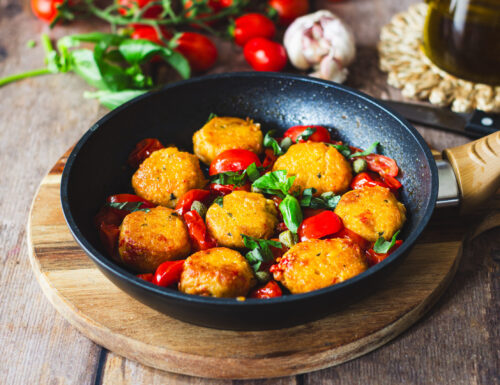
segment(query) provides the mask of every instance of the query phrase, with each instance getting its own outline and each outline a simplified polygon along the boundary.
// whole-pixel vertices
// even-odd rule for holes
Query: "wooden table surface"
[[[0,89],[0,288],[0,384],[226,384],[232,382],[201,379],[161,372],[122,358],[102,348],[80,334],[53,309],[35,281],[29,264],[26,237],[26,225],[31,201],[41,179],[64,151],[70,146],[98,119],[107,112],[94,101],[84,100],[81,93],[90,88],[78,77],[68,74],[29,79]],[[254,381],[237,381],[246,384],[382,384],[387,383],[430,384],[500,384],[500,227],[490,231],[465,245],[464,255],[456,277],[446,294],[424,319],[387,345],[365,356],[339,366],[295,377]],[[399,99],[400,93],[386,85],[385,75],[377,69],[376,45],[380,28],[397,12],[405,10],[415,0],[346,0],[338,4],[319,0],[315,2],[316,9],[331,8],[351,25],[357,38],[358,55],[347,84],[377,97]],[[26,43],[49,29],[32,15],[27,0],[0,0],[0,77],[42,66],[43,54],[39,43],[35,48],[28,48]],[[213,72],[248,70],[239,49],[223,42],[218,66]],[[420,131],[431,146],[439,149],[464,143],[466,138],[419,127]],[[95,29],[97,25],[86,22],[49,31],[52,37]]]

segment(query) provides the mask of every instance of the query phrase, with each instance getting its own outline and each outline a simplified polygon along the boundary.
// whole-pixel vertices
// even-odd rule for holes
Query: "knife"
[[[380,101],[397,112],[411,122],[453,132],[473,138],[477,138],[485,136],[500,130],[500,114],[486,113],[477,109],[471,113],[456,113],[444,108],[438,108],[424,105],[387,100]]]

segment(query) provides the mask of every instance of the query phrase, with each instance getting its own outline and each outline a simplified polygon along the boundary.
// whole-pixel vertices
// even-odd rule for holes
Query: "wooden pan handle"
[[[500,131],[499,131],[464,145],[448,149],[443,152],[443,156],[449,160],[455,172],[461,195],[461,212],[465,214],[471,212],[494,194],[500,187]]]

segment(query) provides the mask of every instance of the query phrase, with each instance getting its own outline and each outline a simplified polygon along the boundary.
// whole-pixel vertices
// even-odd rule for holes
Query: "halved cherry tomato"
[[[183,215],[184,220],[188,228],[189,234],[192,241],[193,245],[196,250],[204,250],[216,247],[216,242],[213,238],[208,232],[205,223],[200,215],[196,211],[192,210],[187,212]]]
[[[299,142],[311,141],[316,142],[325,142],[329,143],[331,140],[330,133],[325,127],[317,125],[300,125],[291,127],[285,132],[284,136],[289,138],[295,143],[297,143],[297,138],[308,128],[312,128],[316,130],[309,138],[305,140],[301,138]]]
[[[272,39],[276,33],[276,29],[272,20],[262,14],[256,13],[251,13],[240,16],[234,21],[234,29],[232,32],[236,44],[243,47],[250,39],[257,37]]]
[[[369,170],[393,177],[397,177],[399,170],[397,164],[394,160],[386,156],[378,154],[370,154],[363,157],[366,161]]]
[[[164,148],[163,144],[157,139],[153,138],[146,138],[137,143],[134,149],[130,154],[128,158],[128,162],[130,166],[134,168],[138,168],[141,163],[153,153],[153,152]]]
[[[154,276],[152,273],[148,273],[144,274],[139,274],[135,276],[137,277],[148,282],[150,282],[152,283]]]
[[[218,155],[211,163],[209,171],[209,175],[214,175],[230,171],[235,172],[239,171],[244,170],[254,162],[258,168],[262,165],[257,155],[253,152],[248,150],[242,149],[231,149],[223,152]]]
[[[280,287],[276,282],[272,280],[268,282],[268,283],[261,287],[254,290],[250,293],[249,298],[265,299],[270,298],[278,297],[282,296],[282,291]]]
[[[119,225],[103,223],[100,224],[99,230],[99,234],[101,241],[109,255],[114,256],[117,250],[120,231]]]
[[[131,9],[135,8],[140,9],[145,8],[149,4],[155,0],[117,0],[119,6],[118,11],[121,15],[126,15],[129,11]],[[161,5],[152,5],[141,15],[145,18],[154,19],[158,17],[162,13],[163,9]]]
[[[338,215],[331,211],[325,210],[325,211],[312,217],[306,218],[299,227],[298,234],[301,241],[306,241],[312,239],[318,239],[336,233],[342,229],[343,227],[342,221]]]
[[[335,234],[336,239],[337,238],[344,238],[349,239],[356,243],[360,248],[364,250],[368,250],[371,246],[371,242],[367,240],[358,234],[344,227],[342,230]]]
[[[217,49],[213,42],[207,37],[201,34],[193,32],[183,32],[181,36],[177,40],[177,46],[175,49],[187,59],[193,71],[203,72],[211,68],[215,63],[217,59]]]
[[[309,10],[309,0],[269,0],[269,6],[277,12],[279,17],[279,23],[283,25],[288,25],[298,17],[307,14]]]
[[[387,184],[381,181],[377,174],[370,173],[366,172],[362,172],[355,176],[352,180],[350,186],[353,189],[360,189],[364,187],[371,187],[378,186],[388,188],[390,187]]]
[[[212,183],[209,186],[210,191],[214,193],[215,195],[222,196],[229,194],[234,191],[251,191],[251,184],[248,182],[241,186],[228,185],[224,185]]]
[[[210,195],[210,191],[206,190],[196,189],[192,189],[183,195],[178,201],[175,209],[180,215],[184,215],[186,212],[191,210],[192,202],[197,201],[204,202]]]
[[[384,182],[388,185],[391,190],[397,190],[402,187],[402,184],[395,178],[391,176],[387,175],[381,174],[381,177]]]
[[[48,23],[52,23],[57,16],[58,12],[57,6],[63,4],[64,0],[31,0],[31,7],[33,12],[39,19]]]
[[[403,242],[402,240],[397,240],[394,246],[386,253],[376,253],[373,249],[369,249],[366,254],[367,260],[369,265],[372,266],[379,263],[385,259],[391,254],[399,248]]]
[[[278,157],[275,155],[273,149],[267,148],[264,150],[265,154],[265,158],[262,164],[265,169],[271,169],[273,166]]]
[[[166,287],[170,286],[179,282],[182,272],[185,260],[179,260],[175,261],[168,261],[163,263],[158,266],[155,272],[153,278],[151,282],[159,286]]]
[[[244,47],[244,56],[246,60],[252,67],[255,71],[268,71],[279,72],[287,65],[287,57],[285,49],[281,44],[262,37],[256,37],[247,42]]]
[[[144,204],[140,207],[142,208],[152,208],[156,207],[156,205],[136,195],[132,194],[117,194],[108,197],[107,200],[108,203],[114,203],[135,202],[141,202]]]

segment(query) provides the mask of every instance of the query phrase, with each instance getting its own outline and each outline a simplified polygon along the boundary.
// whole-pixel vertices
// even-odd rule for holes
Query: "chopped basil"
[[[148,208],[142,208],[140,207],[144,205],[144,202],[111,202],[106,204],[109,205],[107,206],[120,210],[124,210],[132,212],[137,211],[141,211],[148,212],[151,210]]]
[[[279,205],[279,209],[283,217],[284,222],[289,230],[294,233],[297,233],[299,227],[302,222],[303,218],[302,210],[298,201],[294,196],[287,194],[286,196]]]
[[[270,194],[274,194],[278,195],[282,197],[286,196],[291,188],[296,177],[295,176],[287,177],[287,170],[278,170],[266,174],[262,176],[253,182],[252,187],[258,188],[264,192]]]
[[[393,236],[390,242],[385,240],[383,237],[379,237],[375,243],[373,247],[373,249],[376,253],[380,253],[383,254],[388,253],[391,248],[395,245],[397,236],[399,235],[400,231],[397,231]]]
[[[319,197],[315,197],[316,189],[312,188],[308,188],[303,191],[302,199],[300,201],[300,205],[303,207],[308,207],[316,209],[321,208],[333,210],[337,205],[340,200],[341,196],[340,195],[336,195],[332,192],[328,192],[324,193]]]
[[[211,112],[208,117],[207,122],[207,123],[213,119],[213,118],[218,117],[218,115],[212,112]]]
[[[345,145],[331,144],[327,144],[337,149],[344,157],[348,157],[351,155],[351,151],[349,147]]]
[[[278,143],[276,139],[272,136],[275,131],[276,130],[269,130],[264,137],[263,142],[264,146],[267,147],[272,148],[274,152],[274,154],[278,156],[284,154],[283,150]]]
[[[245,171],[249,178],[251,182],[253,182],[259,178],[260,178],[260,174],[259,169],[256,165],[256,163],[251,163],[253,164],[249,165]]]
[[[270,262],[274,261],[274,257],[270,247],[271,246],[278,248],[282,248],[282,244],[280,242],[262,239],[255,238],[242,234],[241,235],[246,248],[251,250],[244,255],[256,273],[261,266],[262,262]]]
[[[242,173],[229,171],[227,172],[221,173],[216,175],[211,179],[211,183],[223,185],[227,185],[242,186],[246,181],[246,176],[245,172]]]
[[[373,153],[376,152],[379,142],[373,142],[367,150],[361,152],[357,152],[348,156],[351,158],[362,156],[365,156]]]
[[[309,139],[316,131],[316,128],[311,127],[307,127],[296,139],[296,142],[300,142],[298,141],[303,140],[305,141]]]
[[[221,196],[219,197],[217,197],[214,201],[214,203],[218,204],[221,207],[223,207],[223,197]]]

